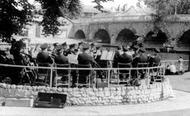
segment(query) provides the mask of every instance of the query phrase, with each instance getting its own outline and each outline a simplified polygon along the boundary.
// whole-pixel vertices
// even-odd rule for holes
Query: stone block
[[[22,98],[23,99],[10,98],[6,98],[4,102],[5,107],[6,106],[13,107],[29,107],[33,106],[33,102],[32,101],[34,100],[30,99],[26,99]]]

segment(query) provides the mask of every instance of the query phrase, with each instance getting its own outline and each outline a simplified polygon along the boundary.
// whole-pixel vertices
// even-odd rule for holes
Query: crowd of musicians
[[[107,62],[101,59],[103,49],[101,46],[97,46],[93,43],[90,44],[82,42],[75,44],[67,45],[67,43],[55,43],[52,45],[45,44],[39,45],[34,46],[36,47],[31,47],[26,44],[24,39],[17,41],[13,41],[11,48],[6,48],[5,50],[1,50],[0,57],[0,63],[8,64],[23,65],[33,65],[40,66],[40,64],[47,64],[57,66],[60,64],[65,65],[63,64],[68,64],[72,67],[81,68],[79,67],[88,68],[94,67],[99,68],[101,67],[104,68],[108,67]],[[160,56],[156,52],[148,55],[141,42],[136,41],[130,46],[126,45],[118,47],[114,52],[114,56],[110,66],[114,68],[119,67],[119,64],[131,64],[129,65],[125,65],[121,66],[122,68],[130,66],[131,67],[138,67],[138,63],[148,63],[148,66],[152,67],[154,65],[159,65],[160,61]],[[24,80],[20,81],[26,76],[27,68],[1,67],[0,66],[1,73],[1,81],[3,81],[15,84],[21,84]],[[78,79],[80,83],[84,83],[87,81],[85,76],[89,76],[90,70],[82,70],[79,72],[82,76]],[[72,71],[71,74],[72,84],[74,87],[77,80],[77,71]],[[104,78],[103,76],[105,71],[97,71],[97,78]],[[32,71],[32,73],[27,74],[35,78],[29,78],[34,81],[38,72]],[[135,73],[136,72],[132,73],[133,78],[137,78]],[[64,76],[63,78],[62,80],[64,80]]]

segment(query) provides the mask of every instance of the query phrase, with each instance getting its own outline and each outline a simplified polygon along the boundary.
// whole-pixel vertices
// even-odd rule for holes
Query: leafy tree
[[[179,0],[178,2],[177,9],[177,13],[180,14],[190,14],[190,0]]]
[[[32,21],[34,14],[37,13],[34,6],[29,3],[28,0],[0,0],[0,38],[3,38],[3,40],[9,42],[10,39],[13,34],[18,34],[22,33],[22,29],[26,26],[25,25]],[[58,26],[60,26],[60,24],[57,20],[58,17],[69,18],[67,19],[73,18],[80,14],[81,5],[80,4],[80,0],[35,0],[41,3],[42,9],[41,15],[43,15],[43,19],[41,23],[43,27],[44,27],[43,32],[47,35],[51,34],[54,35],[58,32]]]
[[[13,0],[0,0],[0,38],[2,38],[2,41],[6,41],[9,42],[11,37],[13,34],[17,34],[21,33],[23,28],[24,28],[26,23],[32,20],[32,12],[33,6],[27,2],[29,1],[27,0],[21,0],[17,1]]]
[[[103,8],[104,8],[101,4],[101,2],[105,2],[112,1],[114,0],[95,0],[92,2],[96,3],[96,6],[93,7],[99,10],[99,11],[104,12]]]
[[[43,30],[43,32],[47,35],[51,34],[54,35],[59,31],[58,26],[60,26],[60,24],[57,19],[60,17],[67,18],[73,18],[80,14],[81,7],[80,0],[36,0],[39,1],[41,3],[43,11],[44,11],[43,14],[42,26],[44,27]]]
[[[189,14],[190,12],[190,0],[143,0],[145,1],[145,5],[146,4],[150,7],[156,10],[156,16],[155,14],[156,20],[154,21],[163,21],[164,18],[169,15],[182,14]]]

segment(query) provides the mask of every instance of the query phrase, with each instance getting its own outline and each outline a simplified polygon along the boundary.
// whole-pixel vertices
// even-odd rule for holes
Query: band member
[[[78,55],[79,53],[77,52],[79,52],[78,49],[76,49],[72,52],[70,53],[72,54],[68,54],[67,58],[68,58],[70,66],[73,68],[77,68],[78,60],[77,61]],[[71,70],[72,82],[72,87],[76,87],[77,77],[77,71],[75,70]]]
[[[37,63],[43,63],[52,64],[53,62],[53,60],[49,54],[47,50],[48,46],[48,44],[45,44],[41,45],[40,49],[41,47],[41,52],[38,53],[37,57],[36,61],[37,59]]]
[[[151,57],[150,55],[149,62],[149,66],[151,67],[158,66],[160,64],[161,58],[157,53],[154,53]]]
[[[128,63],[131,63],[133,59],[132,60],[132,56],[127,53],[128,52],[128,48],[127,47],[123,47],[123,51],[124,53],[119,56],[118,59],[118,63],[122,63],[117,65],[119,66],[117,67],[124,68],[131,68],[131,64]],[[126,76],[122,75],[119,75],[119,76],[121,80],[128,77],[130,75],[124,75]],[[120,70],[120,73],[129,73],[129,71],[127,70]]]
[[[133,59],[131,54],[130,56],[128,53],[128,51],[129,51],[127,47],[123,47],[123,54],[121,54],[118,58],[118,62],[121,63],[131,63]]]
[[[65,66],[63,65],[66,64],[68,65],[69,61],[68,63],[68,58],[67,57],[63,55],[63,51],[62,46],[58,46],[57,49],[56,53],[57,51],[57,55],[56,55],[54,60],[56,64],[57,67],[66,67],[64,68],[68,67],[70,66]],[[60,79],[64,82],[69,81],[67,80],[68,78],[68,72],[69,74],[68,70],[63,70],[57,69],[57,73],[58,75],[61,74],[62,78]]]
[[[69,62],[68,63],[68,58],[67,57],[63,55],[63,50],[61,46],[59,46],[56,51],[57,53],[57,55],[56,55],[54,60],[56,64],[68,64]]]
[[[84,45],[83,48],[83,53],[79,54],[78,57],[79,68],[91,68],[91,64],[92,66],[95,62],[95,61],[93,57],[89,55],[89,46],[88,45]],[[87,80],[86,81],[86,77],[90,74],[90,70],[79,70],[79,81],[78,79],[79,83],[84,83],[85,84]]]
[[[65,41],[62,45],[63,51],[63,53],[66,57],[68,54],[68,47],[66,42]]]

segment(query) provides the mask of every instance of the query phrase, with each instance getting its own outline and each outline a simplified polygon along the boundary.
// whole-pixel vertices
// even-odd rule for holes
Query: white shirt
[[[176,66],[172,64],[172,65],[169,66],[169,70],[173,73],[176,73],[177,71]]]
[[[78,58],[77,60],[78,56],[78,53],[77,55],[73,54],[70,54],[67,56],[69,63],[76,64],[78,64]]]

